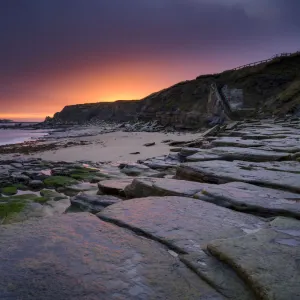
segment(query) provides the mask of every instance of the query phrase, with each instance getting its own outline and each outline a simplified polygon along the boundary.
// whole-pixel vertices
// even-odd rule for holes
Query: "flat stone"
[[[275,216],[289,216],[300,217],[300,194],[297,194],[274,189],[266,188],[241,182],[233,182],[219,185],[173,179],[135,178],[130,185],[126,186],[125,191],[127,198],[133,198],[155,196],[185,196],[194,198],[213,203],[217,205],[241,211],[268,217]]]
[[[257,300],[253,292],[235,272],[233,269],[221,261],[210,255],[202,251],[198,251],[197,253],[189,254],[180,256],[180,259],[203,279],[207,282],[219,292],[227,298],[233,300]]]
[[[222,156],[217,155],[212,153],[208,151],[201,151],[203,152],[199,152],[190,156],[186,157],[186,161],[190,162],[205,161],[215,160],[219,160],[223,159]]]
[[[125,163],[127,164],[122,164],[118,167],[121,169],[121,172],[129,176],[159,176],[160,174],[160,172],[153,170],[147,166],[142,164],[134,163]]]
[[[50,299],[63,300],[69,299],[78,300],[97,300],[154,299],[179,300],[183,299],[200,300],[221,300],[226,299],[216,292],[193,272],[187,268],[176,258],[169,254],[165,248],[154,242],[102,221],[88,213],[78,213],[49,218],[42,221],[26,222],[22,224],[0,227],[0,256],[1,262],[0,285],[0,299],[46,300]]]
[[[98,189],[97,184],[87,183],[89,182],[85,182],[81,183],[69,186],[59,188],[58,190],[63,193],[69,196],[74,196],[80,193],[80,192],[93,191],[97,191]]]
[[[209,189],[211,185],[209,184],[180,180],[162,178],[135,178],[131,184],[126,186],[125,193],[128,198],[135,198],[153,196],[186,196],[191,197],[205,189]]]
[[[242,147],[259,147],[264,146],[264,143],[260,142],[256,140],[248,140],[250,139],[245,140],[241,138],[237,137],[221,137],[219,138],[214,140],[210,143],[214,146],[218,146],[216,147],[223,146]]]
[[[247,162],[237,161],[230,162],[217,160],[218,161],[210,161],[186,163],[181,164],[177,169],[176,178],[195,181],[220,184],[235,181],[240,181],[269,187],[273,187],[283,189],[294,192],[300,192],[300,174],[296,173],[273,171],[275,170],[265,170],[261,164]]]
[[[173,159],[170,155],[168,156],[164,156],[160,157],[150,158],[142,162],[145,165],[151,168],[151,169],[166,170],[172,168],[177,167],[180,163],[179,159]]]
[[[148,147],[156,145],[155,144],[155,142],[152,142],[144,144],[145,147]]]
[[[213,185],[209,186],[194,196],[195,198],[204,199],[219,205],[241,211],[247,211],[252,213],[270,217],[271,216],[287,216],[300,217],[300,194],[291,193],[279,190],[261,187],[241,182],[226,183],[228,184]]]
[[[198,251],[210,241],[216,239],[232,237],[243,235],[253,230],[257,230],[265,224],[258,217],[238,212],[199,200],[183,197],[177,197],[151,197],[134,199],[121,202],[106,208],[96,215],[102,219],[122,225],[146,234],[166,244],[171,248],[176,249],[178,252],[187,254]]]
[[[45,198],[50,201],[50,200],[54,201],[58,201],[63,199],[67,199],[69,197],[65,196],[67,195],[61,194],[53,190],[43,189],[44,190],[40,191],[41,196]]]
[[[218,147],[210,149],[210,153],[213,154],[218,155],[224,160],[241,160],[258,162],[269,161],[274,161],[286,159],[286,160],[291,159],[291,157],[290,153],[278,152],[272,151],[268,151],[257,149],[248,148],[234,147]]]
[[[98,183],[99,190],[105,194],[118,195],[124,196],[125,195],[124,191],[126,187],[127,186],[131,184],[133,180],[133,178],[129,178],[127,179],[119,179],[105,180]]]
[[[199,152],[199,148],[185,147],[183,148],[181,148],[180,152],[180,156],[185,157],[190,156],[198,152]]]
[[[272,222],[272,227],[267,229],[263,229],[255,233],[230,239],[213,241],[208,244],[209,251],[215,256],[234,268],[245,280],[255,293],[259,299],[270,300],[285,300],[289,299],[293,300],[300,299],[300,267],[299,263],[300,251],[300,221],[294,219],[280,218]]]
[[[71,198],[71,202],[72,206],[76,207],[83,211],[94,213],[94,214],[99,212],[104,208],[108,206],[116,203],[122,201],[122,200],[116,197],[107,195],[91,195],[83,193],[81,194]]]

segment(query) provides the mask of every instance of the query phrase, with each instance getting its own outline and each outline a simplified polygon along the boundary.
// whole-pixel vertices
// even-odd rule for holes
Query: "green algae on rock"
[[[68,197],[53,190],[51,190],[43,189],[40,193],[42,197],[43,197],[48,199],[48,201],[52,200],[56,201],[68,198]]]
[[[17,192],[17,188],[14,186],[9,186],[2,188],[1,191],[4,195],[15,195]]]
[[[44,183],[46,187],[51,187],[53,188],[62,187],[78,183],[78,181],[73,178],[65,176],[50,176],[44,180]]]

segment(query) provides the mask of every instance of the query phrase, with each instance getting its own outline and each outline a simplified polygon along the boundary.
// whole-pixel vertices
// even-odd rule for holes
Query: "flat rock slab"
[[[250,139],[245,140],[241,138],[237,137],[221,137],[217,139],[212,141],[211,144],[214,146],[224,146],[243,147],[260,147],[265,145],[265,143],[260,142],[256,140],[248,140]]]
[[[295,300],[300,299],[300,266],[299,262],[300,252],[300,221],[293,219],[279,218],[272,222],[272,227],[268,229],[263,229],[255,233],[231,239],[214,241],[207,246],[211,253],[231,266],[239,273],[252,288],[259,299],[268,300]]]
[[[254,216],[237,212],[202,201],[184,197],[177,197],[151,197],[134,199],[121,202],[105,209],[96,215],[102,219],[110,221],[130,228],[134,230],[141,231],[150,236],[166,244],[182,253],[188,253],[197,252],[211,240],[238,236],[257,230],[265,224],[260,219]]]
[[[196,153],[190,156],[186,157],[186,161],[189,162],[207,161],[214,160],[221,160],[223,159],[222,156],[214,154],[209,151],[202,151],[197,153]]]
[[[206,200],[222,206],[232,208],[236,210],[248,212],[269,217],[272,216],[285,216],[300,217],[300,194],[291,193],[280,190],[261,187],[241,182],[226,183],[228,184],[212,185],[193,196],[196,198],[203,199],[203,195]]]
[[[140,162],[152,169],[164,170],[176,167],[177,166],[181,163],[180,162],[178,159],[174,159],[173,156],[167,155],[169,156],[163,156],[151,158],[148,159]]]
[[[289,153],[270,151],[262,150],[254,148],[229,147],[228,147],[215,147],[217,148],[212,148],[208,150],[199,150],[199,152],[193,155],[188,157],[188,160],[196,161],[196,156],[199,155],[199,161],[206,160],[201,156],[208,156],[207,160],[213,160],[209,158],[209,156],[213,155],[217,157],[214,159],[233,160],[241,160],[258,162],[271,161],[276,161],[286,159],[286,160],[291,159],[291,154]]]
[[[276,170],[268,170],[263,168],[262,164],[250,163],[251,162],[235,161],[231,162],[217,160],[219,161],[208,161],[200,162],[182,163],[177,169],[176,178],[195,181],[220,184],[235,181],[240,181],[265,186],[278,188],[294,192],[300,192],[300,174],[288,172],[280,172]]]
[[[126,187],[127,186],[131,184],[133,180],[132,178],[129,178],[125,179],[119,179],[105,180],[98,183],[99,190],[105,194],[118,195],[124,196],[124,190]]]
[[[128,198],[135,198],[153,196],[185,196],[192,197],[196,194],[200,192],[204,189],[207,189],[212,185],[203,183],[181,180],[161,178],[137,178],[132,181],[132,183],[125,188],[125,193]]]
[[[174,257],[169,254],[166,249],[157,243],[135,235],[125,230],[104,222],[86,212],[45,219],[44,221],[26,222],[22,224],[0,227],[0,256],[1,262],[0,285],[0,299],[47,300],[85,299],[90,300],[102,299],[107,300],[116,299],[120,300],[135,299],[175,299],[220,300],[224,298],[210,287],[195,274]]]
[[[195,198],[222,206],[241,211],[269,217],[272,216],[289,216],[300,217],[300,194],[293,193],[280,190],[272,189],[241,182],[233,182],[219,185],[188,181],[183,180],[169,179],[137,178],[125,188],[125,193],[128,198],[133,198],[153,196],[185,196]]]

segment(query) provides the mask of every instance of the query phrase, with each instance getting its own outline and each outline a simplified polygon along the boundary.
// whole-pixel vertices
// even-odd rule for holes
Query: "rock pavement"
[[[300,232],[300,123],[299,119],[271,120],[238,122],[210,129],[197,140],[182,142],[168,155],[150,158],[136,163],[92,163],[87,160],[74,163],[42,161],[38,159],[22,158],[0,161],[0,257],[1,261],[0,284],[0,299],[182,299],[217,300],[221,299],[242,300],[300,300]]]

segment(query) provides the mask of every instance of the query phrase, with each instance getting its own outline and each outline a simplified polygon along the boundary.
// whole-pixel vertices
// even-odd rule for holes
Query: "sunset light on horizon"
[[[300,49],[298,12],[300,3],[292,0],[288,6],[284,0],[250,0],[197,0],[156,0],[150,1],[128,0],[93,1],[63,0],[41,1],[31,1],[5,1],[0,3],[0,35],[2,43],[0,61],[0,118],[7,118],[19,121],[41,121],[59,111],[65,106],[75,104],[139,99],[182,81],[193,79],[200,75],[221,72],[241,65],[268,58],[278,53],[296,51]]]

